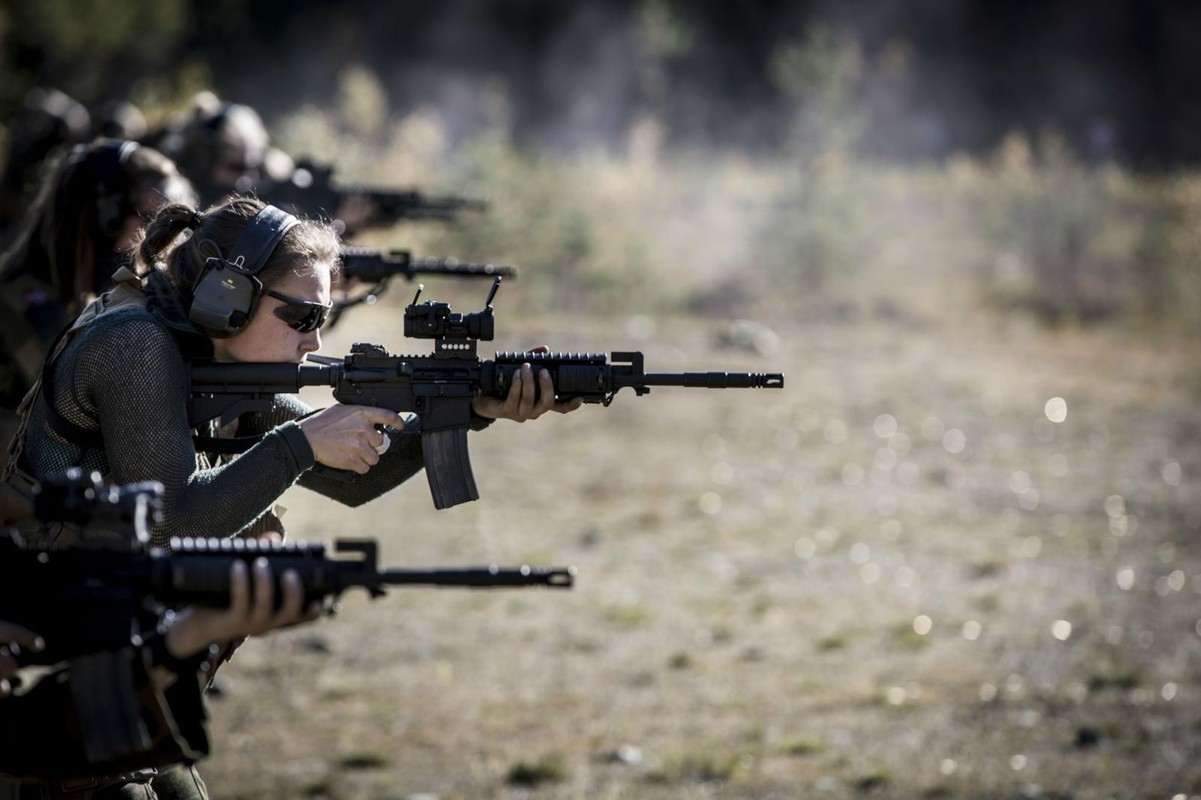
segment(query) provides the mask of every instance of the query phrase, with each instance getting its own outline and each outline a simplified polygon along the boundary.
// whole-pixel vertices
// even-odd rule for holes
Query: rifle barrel
[[[394,277],[410,278],[417,275],[478,276],[488,277],[493,276],[514,277],[518,274],[515,266],[474,263],[461,263],[453,259],[419,259],[406,262],[393,260],[373,259],[366,256],[355,256],[348,258],[344,256],[343,269],[346,278],[357,281],[368,282],[377,282]]]
[[[460,263],[453,259],[423,259],[412,262],[411,271],[415,274],[475,275],[513,277],[517,275],[517,268],[513,266],[475,263]]]
[[[647,373],[640,376],[626,376],[614,373],[614,386],[677,386],[716,389],[725,388],[782,388],[784,375],[780,373],[695,372],[697,373]]]
[[[574,583],[575,567],[533,567],[524,565],[516,568],[502,568],[495,566],[456,568],[442,568],[425,570],[411,569],[394,569],[382,571],[378,582],[382,585],[421,585],[454,586],[478,588],[544,585],[553,588],[570,588]]]

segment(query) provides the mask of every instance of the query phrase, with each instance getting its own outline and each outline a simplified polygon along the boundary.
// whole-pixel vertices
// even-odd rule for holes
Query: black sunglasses
[[[283,301],[285,305],[274,308],[274,314],[291,328],[301,333],[307,333],[318,329],[324,324],[333,305],[297,299],[275,291],[266,291],[266,295]]]

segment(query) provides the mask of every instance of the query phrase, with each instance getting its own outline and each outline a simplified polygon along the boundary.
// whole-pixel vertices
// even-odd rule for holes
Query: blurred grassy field
[[[335,620],[245,644],[223,675],[224,692],[212,700],[214,754],[202,769],[214,796],[241,798],[1166,797],[1201,795],[1201,428],[1195,179],[1142,179],[1013,141],[992,160],[908,169],[865,164],[832,153],[797,163],[667,154],[653,127],[634,132],[628,153],[557,161],[484,138],[470,152],[445,153],[432,122],[416,116],[395,125],[377,173],[489,197],[491,213],[458,229],[400,229],[367,242],[521,266],[521,276],[497,295],[497,349],[644,350],[648,369],[785,371],[783,392],[665,389],[521,426],[503,422],[471,437],[480,501],[435,513],[422,478],[355,511],[295,489],[282,500],[291,537],[379,536],[386,565],[573,563],[580,571],[574,591],[398,591],[374,603],[352,596]],[[400,313],[411,289],[400,286],[373,308],[356,309],[326,337],[326,353],[343,353],[352,341],[381,341],[396,351],[427,352],[427,344],[401,341]],[[429,282],[426,294],[475,311],[483,286]],[[765,327],[732,329],[744,317]]]

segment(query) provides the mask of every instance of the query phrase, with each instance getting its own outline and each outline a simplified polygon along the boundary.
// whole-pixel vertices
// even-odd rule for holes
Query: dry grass
[[[1201,795],[1201,551],[1201,421],[1196,322],[1201,316],[1195,227],[1179,223],[1201,204],[1195,178],[1153,183],[1046,162],[1013,143],[992,163],[906,170],[858,164],[831,152],[803,165],[664,154],[652,124],[633,130],[628,155],[563,162],[511,151],[501,134],[449,159],[428,117],[396,123],[387,173],[492,199],[489,215],[457,230],[404,229],[415,252],[519,264],[523,275],[498,295],[498,349],[645,350],[648,369],[784,370],[783,392],[663,390],[523,426],[502,423],[471,437],[481,501],[435,513],[422,478],[356,511],[295,490],[284,499],[292,537],[378,536],[386,565],[574,563],[580,572],[573,592],[396,591],[376,603],[352,596],[338,619],[247,644],[224,674],[225,693],[212,701],[214,754],[203,769],[215,797],[438,798],[1165,797]],[[356,310],[327,340],[327,353],[364,339],[419,353],[429,346],[401,340],[400,310],[412,292],[402,286],[373,309]],[[764,354],[715,346],[738,315],[760,318],[779,336],[758,340]],[[1057,298],[1054,331],[1030,322],[1041,283],[1072,274]],[[441,283],[426,292],[464,311],[479,308],[484,287]],[[1095,328],[1080,327],[1097,297],[1116,312]]]
[[[899,797],[1168,797],[1201,793],[1200,555],[1194,543],[1201,524],[1201,416],[1184,380],[1193,365],[1180,353],[1096,334],[1049,334],[1021,327],[783,322],[781,350],[764,358],[709,346],[714,324],[692,317],[660,320],[650,336],[643,320],[509,319],[500,305],[500,349],[508,349],[563,329],[591,349],[642,348],[651,368],[784,369],[789,378],[783,393],[666,390],[526,426],[499,424],[472,439],[480,502],[435,513],[422,480],[353,512],[297,490],[285,499],[292,536],[376,535],[388,564],[574,563],[580,576],[573,592],[398,591],[376,603],[351,597],[339,619],[247,644],[225,672],[226,693],[212,702],[215,753],[203,769],[215,796],[644,798],[848,796]],[[379,308],[360,317],[381,340],[400,341],[396,315]],[[1050,422],[1044,404],[1055,396],[1067,400],[1067,420]],[[328,349],[345,348],[350,331],[338,330]]]

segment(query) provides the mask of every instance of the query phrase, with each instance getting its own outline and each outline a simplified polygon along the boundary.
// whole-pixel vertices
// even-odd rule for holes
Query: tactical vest
[[[113,274],[114,286],[89,304],[53,344],[43,363],[39,376],[25,396],[17,410],[19,424],[16,434],[8,445],[8,462],[0,475],[0,524],[12,527],[19,525],[24,535],[41,545],[64,546],[77,543],[78,527],[65,523],[36,524],[37,533],[28,528],[33,516],[32,490],[37,480],[19,465],[33,410],[39,395],[46,394],[47,422],[59,436],[83,448],[98,449],[104,444],[98,432],[83,429],[63,417],[53,406],[53,363],[76,337],[100,318],[131,308],[145,308],[147,299],[144,290],[145,280],[125,266]],[[207,453],[198,445],[198,466],[205,469],[214,466],[228,453],[239,452],[243,447],[221,448],[216,440],[232,438],[238,424],[236,420],[223,428],[211,431],[209,436],[197,437],[197,442],[207,442],[213,445]],[[284,533],[280,516],[284,510],[278,506],[275,511],[269,511],[237,535],[257,537],[269,532]],[[111,475],[101,475],[103,481],[110,482]]]

